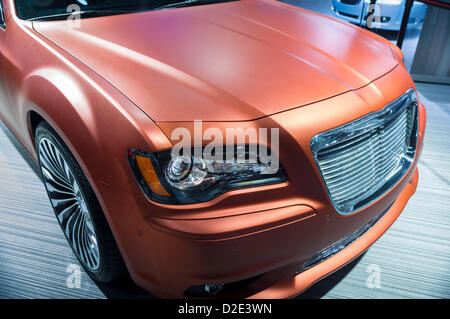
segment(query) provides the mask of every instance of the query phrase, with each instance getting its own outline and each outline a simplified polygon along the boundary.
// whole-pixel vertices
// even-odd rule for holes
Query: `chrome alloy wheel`
[[[86,203],[85,198],[67,162],[53,142],[46,138],[42,138],[39,142],[39,158],[43,179],[52,205],[54,209],[60,224],[70,244],[80,260],[89,270],[94,271],[98,269],[100,264],[100,256],[96,232],[92,220],[92,216]]]

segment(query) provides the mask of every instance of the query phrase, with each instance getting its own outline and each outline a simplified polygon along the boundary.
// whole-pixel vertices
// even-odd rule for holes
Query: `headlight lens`
[[[234,152],[234,158],[223,160],[209,160],[193,155],[186,155],[172,156],[170,151],[152,153],[135,150],[128,151],[129,162],[140,187],[147,197],[157,202],[169,204],[190,204],[208,201],[230,190],[279,183],[286,181],[286,176],[280,164],[275,171],[270,171],[271,162],[261,161],[256,152],[247,146],[237,146]],[[192,154],[196,154],[193,149]]]

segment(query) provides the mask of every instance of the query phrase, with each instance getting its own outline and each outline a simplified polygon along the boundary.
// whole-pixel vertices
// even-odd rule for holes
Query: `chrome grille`
[[[337,212],[343,215],[347,215],[365,207],[380,197],[399,181],[409,168],[414,158],[416,148],[417,130],[417,99],[414,91],[412,89],[381,110],[370,114],[342,126],[315,136],[311,142],[311,148],[315,159],[331,200]]]

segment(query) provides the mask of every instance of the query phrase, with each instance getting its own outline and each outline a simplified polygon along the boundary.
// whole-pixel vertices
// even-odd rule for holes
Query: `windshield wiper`
[[[49,15],[36,17],[28,19],[28,21],[40,21],[57,20],[63,18],[72,16],[89,17],[93,17],[105,15],[123,14],[134,13],[149,11],[153,11],[171,8],[175,8],[193,6],[198,5],[222,3],[227,2],[236,1],[238,0],[188,0],[184,1],[167,4],[159,7],[151,7],[146,9],[140,8],[132,10],[117,10],[109,9],[111,10],[103,9],[98,10],[94,9],[69,12],[65,12]]]
[[[174,8],[192,6],[207,4],[217,4],[232,1],[234,0],[187,0],[185,1],[177,2],[164,5],[159,7],[153,8],[150,10],[159,10],[169,8]]]
[[[40,21],[57,20],[61,18],[73,16],[95,17],[96,16],[116,14],[123,14],[135,12],[137,11],[123,10],[80,10],[82,11],[66,12],[43,16],[36,17],[28,19],[27,21]]]

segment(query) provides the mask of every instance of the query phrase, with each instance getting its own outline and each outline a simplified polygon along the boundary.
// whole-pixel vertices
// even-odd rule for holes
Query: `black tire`
[[[85,210],[80,209],[78,213],[83,218],[68,218],[66,230],[64,230],[63,223],[60,219],[65,219],[62,216],[74,214],[72,209],[64,213],[60,211],[58,220],[63,231],[75,255],[85,270],[93,279],[103,283],[108,283],[120,278],[126,273],[126,268],[111,231],[98,200],[80,166],[65,144],[52,127],[47,122],[41,122],[38,126],[35,133],[36,150],[38,155],[40,171],[52,206],[57,217],[61,205],[54,204],[54,201],[61,200],[61,196],[56,198],[59,193],[53,188],[51,192],[49,189],[55,180],[51,179],[44,175],[43,166],[49,166],[44,156],[46,146],[51,145],[55,147],[66,163],[69,168],[72,175],[75,182],[77,187],[77,195],[73,205],[65,204],[67,206],[81,205],[79,199],[80,197]],[[70,224],[75,224],[79,235],[81,227],[88,228],[92,235],[92,225],[95,232],[96,242],[95,259],[95,263],[85,254],[77,252],[76,247],[81,247],[73,244],[67,233],[70,226]],[[77,223],[78,219],[88,218],[90,228],[79,226],[82,222]],[[79,239],[80,236],[70,236],[86,244],[86,240]],[[87,264],[95,264],[95,267],[89,265]],[[42,141],[42,153],[40,147]],[[93,247],[90,245],[86,245],[86,247]],[[69,219],[76,220],[73,222]],[[62,211],[66,211],[65,207]],[[49,170],[46,170],[47,175]]]

